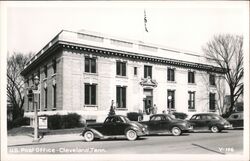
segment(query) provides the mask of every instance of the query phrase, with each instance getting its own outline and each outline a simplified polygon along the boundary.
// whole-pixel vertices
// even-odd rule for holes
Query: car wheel
[[[133,141],[137,139],[137,133],[133,130],[129,130],[126,132],[126,136],[129,141]]]
[[[87,142],[90,142],[94,140],[94,135],[92,131],[88,131],[84,133],[84,137]]]
[[[182,132],[180,128],[175,126],[175,127],[172,128],[171,131],[174,136],[178,136],[181,135]]]
[[[220,131],[218,127],[217,126],[213,126],[212,125],[211,130],[213,133],[218,133]]]

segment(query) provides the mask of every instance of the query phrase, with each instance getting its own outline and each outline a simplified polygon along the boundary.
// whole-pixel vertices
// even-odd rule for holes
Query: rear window
[[[163,120],[161,116],[154,116],[150,119],[153,121],[158,121]]]
[[[230,119],[243,119],[243,114],[232,114],[230,117]]]
[[[191,117],[191,120],[200,120],[201,118],[201,116],[199,115],[195,115]]]

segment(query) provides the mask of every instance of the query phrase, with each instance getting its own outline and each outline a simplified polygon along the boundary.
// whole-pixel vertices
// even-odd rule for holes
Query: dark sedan
[[[195,131],[206,130],[210,130],[214,133],[220,132],[225,129],[228,129],[232,127],[229,122],[220,116],[216,114],[212,113],[199,113],[201,114],[197,114],[193,115],[189,121],[192,124]]]
[[[165,114],[156,114],[151,116],[149,121],[139,122],[148,126],[149,134],[153,134],[164,133],[169,132],[176,136],[180,135],[185,132],[192,130],[192,126],[187,121],[178,119],[174,119],[171,115]]]
[[[232,126],[234,129],[239,128],[243,129],[243,124],[244,120],[243,117],[243,113],[241,112],[237,112],[239,113],[234,113],[230,115],[227,119],[227,120],[231,125],[232,123]]]
[[[137,122],[130,121],[127,117],[120,115],[113,115],[115,116],[110,116],[105,119],[104,123],[100,123],[90,124],[84,127],[83,131],[82,132],[82,136],[84,136],[85,140],[89,142],[89,141],[93,141],[96,138],[103,138],[111,136],[126,136],[128,140],[132,141],[137,139],[138,135],[139,136],[147,135],[148,133],[147,126],[141,124]]]

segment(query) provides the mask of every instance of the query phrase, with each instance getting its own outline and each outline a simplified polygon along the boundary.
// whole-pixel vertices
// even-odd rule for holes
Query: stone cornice
[[[89,52],[102,56],[114,56],[121,57],[127,59],[131,59],[140,61],[144,61],[148,62],[164,64],[172,66],[181,67],[186,68],[199,70],[217,73],[225,73],[225,71],[223,68],[217,67],[210,65],[185,61],[172,59],[165,58],[154,56],[144,55],[146,54],[134,53],[128,52],[115,50],[106,48],[102,48],[94,46],[90,46],[79,44],[65,42],[61,42],[63,48],[66,49],[71,50],[75,50]]]

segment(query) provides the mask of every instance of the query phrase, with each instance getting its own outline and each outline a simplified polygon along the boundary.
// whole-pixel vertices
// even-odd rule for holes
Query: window
[[[116,96],[117,108],[126,108],[126,87],[122,87],[118,86],[116,88]]]
[[[175,109],[175,91],[173,90],[168,90],[168,98],[167,96],[168,103],[168,109],[171,109],[169,110],[174,109]],[[171,99],[169,99],[169,96],[171,96]]]
[[[175,81],[175,70],[171,68],[168,68],[167,71],[167,80],[170,81]]]
[[[188,83],[195,83],[195,76],[194,72],[190,71],[188,71]]]
[[[230,118],[231,119],[239,119],[239,115],[237,114],[233,114],[235,115],[231,115]]]
[[[137,76],[137,67],[134,67],[134,76]]]
[[[149,120],[154,121],[159,121],[166,120],[161,116],[154,116]]]
[[[195,92],[193,92],[189,91],[188,94],[189,94],[188,107],[189,110],[194,110],[195,108]]]
[[[41,94],[39,92],[38,96],[38,100],[37,109],[40,110],[41,109],[40,105],[41,107],[41,100],[40,102],[41,98]],[[41,82],[40,79],[41,81],[40,77],[41,78],[40,74],[40,70],[38,70],[37,75],[39,78],[39,82]]]
[[[27,111],[29,111],[29,107],[30,101],[28,96],[29,86],[29,78],[27,81],[27,89],[28,87],[27,94]]]
[[[96,105],[96,85],[86,84],[85,85],[85,105]]]
[[[209,96],[209,110],[211,111],[215,111],[215,104],[216,102],[215,97],[215,93],[210,93]]]
[[[57,97],[56,92],[57,86],[55,85],[57,84],[53,85],[53,106],[56,110],[56,100],[57,102],[56,97]]]
[[[193,116],[192,116],[190,120],[200,120],[201,118],[201,116],[199,115],[195,115]]]
[[[207,115],[201,115],[201,120],[207,120],[208,119]]]
[[[116,64],[116,74],[120,76],[126,76],[126,63],[124,62],[117,61]]]
[[[45,111],[47,108],[47,96],[48,98],[47,88],[44,88],[44,100],[45,106],[44,104]]]
[[[46,79],[47,77],[47,66],[45,64],[44,69],[44,73]]]
[[[32,83],[33,87],[34,85],[34,79],[35,77],[33,73],[32,75],[32,79],[31,77]]]
[[[210,85],[215,85],[215,75],[211,74],[210,73],[209,78]]]
[[[85,72],[92,73],[96,73],[96,59],[94,58],[85,57]]]
[[[150,77],[151,79],[152,77],[152,66],[146,66],[145,64],[144,69],[144,78]]]
[[[39,92],[38,97],[38,101],[37,108],[40,112],[41,108],[40,105],[41,107],[40,103],[41,105],[40,100],[40,96],[41,96]]]
[[[54,75],[57,71],[57,64],[55,58],[52,62],[53,71]]]

